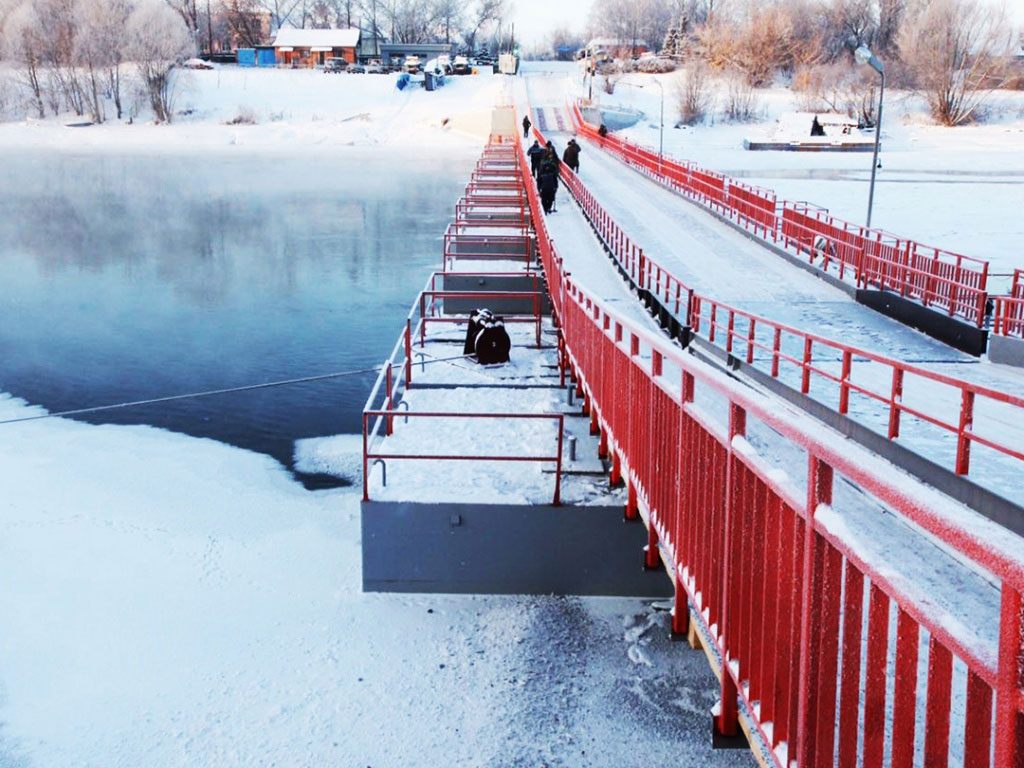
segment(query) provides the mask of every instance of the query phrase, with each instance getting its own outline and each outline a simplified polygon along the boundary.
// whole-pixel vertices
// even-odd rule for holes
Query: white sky
[[[571,30],[582,32],[585,28],[593,0],[527,0],[511,0],[509,19],[515,23],[515,36],[522,46],[528,48],[546,42],[549,35],[554,29],[564,26]]]

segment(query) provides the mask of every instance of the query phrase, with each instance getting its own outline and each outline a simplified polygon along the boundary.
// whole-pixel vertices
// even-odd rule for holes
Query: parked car
[[[406,56],[402,66],[402,70],[410,74],[415,74],[419,72],[421,64],[419,56],[413,55]]]
[[[323,72],[328,73],[339,73],[347,71],[349,64],[344,58],[328,58],[325,63]]]
[[[454,58],[452,70],[455,75],[466,75],[471,74],[472,68],[467,57],[462,55],[458,55]]]
[[[191,58],[186,60],[182,64],[182,66],[189,69],[200,70],[211,70],[215,67],[210,63],[199,58]]]
[[[364,74],[368,71],[363,65],[357,64],[349,64],[346,71],[350,74]]]
[[[365,70],[367,74],[382,74],[387,71],[383,65],[378,61],[369,61],[365,66]]]

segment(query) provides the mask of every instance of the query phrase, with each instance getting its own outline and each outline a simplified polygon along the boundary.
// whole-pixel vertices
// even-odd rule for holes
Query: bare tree
[[[933,0],[905,23],[899,41],[904,60],[929,102],[933,116],[944,125],[959,125],[971,120],[990,93],[1006,81],[1006,59],[1014,40],[1004,9],[970,0]]]
[[[504,0],[480,0],[471,15],[462,32],[462,37],[467,47],[471,50],[476,50],[478,42],[478,36],[493,23],[501,19],[505,9]]]
[[[77,66],[85,72],[90,113],[97,123],[105,120],[104,107],[105,96],[114,101],[118,119],[122,117],[121,88],[121,65],[123,60],[124,30],[129,13],[126,0],[78,0],[76,6],[77,24],[74,59]]]
[[[710,91],[710,75],[706,64],[698,60],[687,65],[676,80],[676,89],[679,117],[681,123],[687,125],[693,125],[702,121],[712,105],[712,97]]]
[[[239,47],[255,47],[263,42],[263,28],[259,14],[260,8],[256,0],[225,0],[223,15],[235,44]]]
[[[724,115],[726,119],[738,122],[748,122],[756,116],[758,107],[756,98],[748,76],[740,70],[734,69],[727,74],[727,85],[724,106]]]
[[[198,47],[200,17],[197,0],[166,0],[172,9],[181,17],[194,41]]]
[[[302,26],[299,24],[301,13],[295,13],[300,5],[301,0],[257,0],[262,9],[271,14],[272,28],[278,29],[287,24],[292,22],[293,15],[296,15],[296,26]]]
[[[877,53],[891,57],[898,54],[898,41],[900,29],[907,9],[907,0],[878,0],[878,23],[875,48]]]
[[[86,94],[74,57],[75,53],[76,21],[73,0],[35,0],[43,46],[43,61],[47,68],[47,79],[50,91],[49,99],[52,110],[56,113],[60,112],[62,105],[80,115],[85,114]]]
[[[464,13],[464,7],[461,0],[436,0],[434,7],[434,14],[439,28],[438,33],[439,38],[443,32],[444,43],[450,43],[452,36],[461,27]]]
[[[595,32],[615,38],[626,47],[633,49],[642,43],[653,50],[661,46],[673,17],[674,8],[671,0],[595,0],[590,12],[590,26]]]
[[[161,0],[141,0],[128,18],[126,28],[127,50],[131,58],[136,64],[155,117],[158,122],[171,122],[173,114],[173,103],[175,95],[176,75],[174,67],[195,52],[194,39],[184,22]]]
[[[31,94],[32,102],[40,118],[45,116],[42,73],[44,44],[38,13],[32,0],[23,0],[6,17],[2,30],[3,56],[18,64],[24,78],[24,82]]]

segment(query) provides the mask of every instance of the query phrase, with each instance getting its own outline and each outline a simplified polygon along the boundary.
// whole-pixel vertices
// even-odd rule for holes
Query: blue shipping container
[[[272,67],[276,66],[276,54],[274,49],[270,48],[261,48],[257,50],[257,66],[262,67]]]
[[[237,62],[240,67],[256,67],[256,50],[252,48],[241,48],[237,50]]]

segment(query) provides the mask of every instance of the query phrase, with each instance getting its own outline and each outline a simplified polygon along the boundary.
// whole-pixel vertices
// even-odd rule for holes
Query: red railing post
[[[781,341],[781,328],[775,327],[773,334],[773,341],[772,358],[771,375],[773,378],[777,378],[779,374],[780,351]]]
[[[392,364],[389,362],[386,369],[386,387],[387,409],[390,413],[394,408],[393,397],[393,383]],[[393,416],[389,413],[386,419],[386,435],[390,436],[393,432]]]
[[[412,335],[411,322],[411,318],[407,318],[405,333],[405,385],[407,389],[411,386],[412,373],[411,354],[412,343],[411,341]]]
[[[969,471],[971,438],[970,433],[973,424],[974,392],[964,388],[962,392],[957,444],[956,467],[956,475],[967,475]]]
[[[804,343],[803,357],[801,379],[801,393],[805,394],[809,394],[811,368],[812,350],[812,338],[806,337]]]
[[[999,640],[999,650],[996,695],[995,768],[1022,768],[1024,764],[1024,633],[1024,607],[1020,590],[1005,580],[1002,585]]]
[[[817,655],[823,641],[816,630],[821,625],[820,607],[817,603],[822,591],[825,553],[821,538],[815,529],[815,518],[818,506],[832,504],[833,468],[812,454],[808,463],[807,498],[804,525],[803,566],[801,605],[799,660],[799,685],[797,693],[797,715],[796,758],[799,765],[814,766],[817,713],[813,704],[818,692],[820,661]]]
[[[889,439],[893,439],[899,436],[902,393],[903,383],[903,369],[895,366],[893,369],[891,391],[889,400],[890,408],[888,432]]]
[[[638,496],[636,486],[631,473],[636,469],[630,465],[631,472],[627,479],[627,500],[625,512],[625,518],[628,520],[636,520],[639,516]],[[633,363],[635,358],[639,355],[639,338],[635,333],[631,333],[629,354],[631,363]]]
[[[738,576],[733,571],[742,556],[740,534],[737,518],[740,513],[738,507],[743,495],[740,485],[742,472],[740,460],[736,457],[733,446],[734,439],[746,435],[746,411],[736,404],[730,403],[729,414],[725,495],[723,530],[724,542],[719,620],[719,647],[722,663],[720,690],[719,713],[714,722],[715,730],[722,736],[736,735],[738,715],[737,688],[730,665],[730,650],[728,640],[732,621],[739,618],[739,606],[733,606],[729,598],[738,593],[733,580]],[[739,659],[741,666],[746,660]]]
[[[363,418],[363,436],[362,466],[363,488],[363,501],[369,501],[368,486],[368,433],[368,415],[364,411]]]
[[[848,349],[844,349],[842,356],[842,367],[840,381],[839,413],[844,414],[848,413],[850,386],[850,382],[852,359],[852,352]]]

